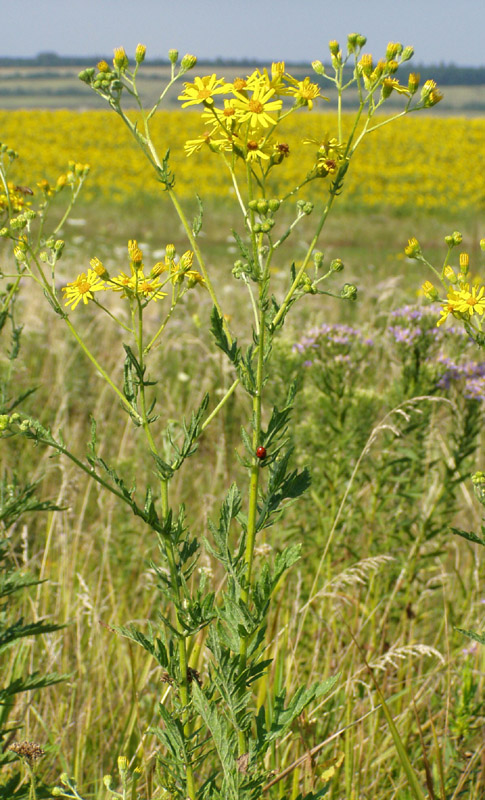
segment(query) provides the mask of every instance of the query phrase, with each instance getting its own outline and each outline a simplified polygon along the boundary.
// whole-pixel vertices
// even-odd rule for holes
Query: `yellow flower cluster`
[[[356,204],[369,209],[398,209],[409,206],[428,211],[451,207],[457,211],[485,206],[483,175],[485,171],[485,119],[443,118],[408,115],[400,121],[399,131],[392,126],[383,126],[376,135],[366,137],[357,151],[345,180],[345,190],[340,201],[351,206]],[[160,198],[160,187],[137,146],[110,112],[34,111],[0,111],[0,125],[3,139],[20,151],[20,159],[15,162],[9,177],[19,185],[26,183],[37,193],[36,183],[46,175],[53,180],[63,171],[68,160],[92,165],[90,174],[82,190],[80,202],[107,201],[125,203],[135,200]],[[182,111],[161,111],[152,120],[153,140],[161,153],[170,147],[170,166],[176,177],[176,191],[180,197],[228,198],[227,176],[214,161],[209,147],[202,147],[194,164],[183,149],[187,139],[196,139],[200,134],[200,116]],[[274,175],[273,193],[282,195],[298,184],[315,163],[314,148],[301,145],[304,138],[322,142],[335,136],[335,115],[315,112],[302,120],[294,115],[285,121],[285,141],[280,144],[284,162]],[[344,139],[354,117],[347,114],[344,119]],[[314,186],[317,193],[322,191],[318,181]],[[312,199],[310,185],[307,196]]]
[[[188,251],[176,262],[174,245],[167,245],[165,259],[152,267],[148,275],[144,272],[143,255],[135,240],[129,240],[128,247],[130,274],[122,271],[115,277],[111,277],[102,262],[96,257],[92,258],[87,273],[82,273],[72,282],[62,289],[66,306],[70,305],[73,311],[81,301],[86,305],[90,300],[94,300],[94,293],[101,291],[119,292],[124,298],[137,299],[144,304],[150,301],[156,301],[166,296],[162,289],[167,282],[180,283],[187,279],[187,288],[191,288],[197,283],[203,285],[205,281],[197,271],[191,269],[193,260],[193,253]],[[164,273],[169,273],[163,283],[160,276]]]
[[[281,148],[282,143],[272,136],[282,116],[283,97],[292,97],[294,101],[293,107],[284,116],[297,108],[305,106],[311,111],[315,99],[321,96],[319,86],[306,77],[303,81],[299,81],[285,72],[285,62],[274,62],[270,72],[257,70],[245,78],[238,78],[229,83],[213,74],[205,77],[196,77],[193,83],[185,83],[185,89],[178,99],[182,102],[182,108],[198,105],[205,107],[202,117],[208,129],[196,138],[187,140],[185,150],[189,156],[206,145],[214,152],[225,151],[246,161],[262,163],[266,167],[281,163],[286,154]],[[224,94],[223,108],[217,108],[214,98]]]
[[[469,332],[482,334],[482,318],[485,312],[485,285],[481,284],[479,280],[470,285],[469,276],[469,253],[461,252],[459,258],[459,267],[453,267],[447,262],[452,249],[461,243],[462,237],[458,231],[444,238],[448,248],[448,254],[442,269],[440,273],[431,265],[425,259],[418,241],[414,237],[409,240],[405,253],[409,258],[413,258],[423,263],[435,272],[446,292],[446,299],[440,297],[440,292],[432,282],[427,279],[422,286],[423,293],[430,301],[439,301],[441,305],[441,315],[437,323],[439,327],[450,315],[462,321]]]

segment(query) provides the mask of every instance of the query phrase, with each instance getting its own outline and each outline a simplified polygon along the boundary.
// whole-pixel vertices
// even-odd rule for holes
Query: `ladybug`
[[[262,459],[266,458],[267,454],[266,448],[262,446],[259,446],[256,451],[256,455],[258,459]]]

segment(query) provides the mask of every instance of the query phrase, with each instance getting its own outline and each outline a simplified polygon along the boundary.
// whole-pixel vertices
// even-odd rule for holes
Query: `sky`
[[[454,64],[464,66],[485,66],[485,0],[464,0],[451,4],[444,0],[404,0],[399,4],[392,0],[240,0],[81,0],[22,0],[18,2],[0,0],[3,33],[0,56],[34,56],[41,52],[55,52],[61,55],[98,56],[110,54],[115,46],[124,46],[129,55],[140,41],[147,46],[147,58],[166,58],[169,48],[197,55],[199,59],[253,59],[264,64],[277,60],[308,63],[316,59],[326,61],[328,57],[328,41],[335,38],[344,46],[348,33],[355,32],[368,36],[365,50],[380,58],[390,40],[415,47],[415,64]]]

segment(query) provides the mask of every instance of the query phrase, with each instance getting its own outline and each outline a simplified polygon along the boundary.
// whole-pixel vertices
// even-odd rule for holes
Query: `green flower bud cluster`
[[[485,472],[479,471],[472,475],[471,479],[474,487],[475,494],[480,503],[485,506]]]
[[[349,300],[354,301],[356,300],[358,291],[356,286],[352,284],[346,283],[341,290],[340,294],[340,298]]]
[[[6,154],[10,161],[12,161],[18,158],[19,157],[18,152],[17,152],[4,143],[0,143],[0,153],[1,155]]]
[[[304,272],[300,280],[300,287],[304,293],[313,294],[317,294],[317,289],[310,277]]]
[[[26,227],[28,223],[26,218],[24,214],[21,214],[16,217],[10,220],[10,226],[12,230],[21,230]]]
[[[313,212],[314,207],[313,203],[302,200],[298,200],[297,205],[298,211],[300,215],[309,215]]]
[[[450,235],[445,236],[445,242],[450,249],[460,244],[461,244],[463,237],[461,233],[457,231],[455,231]]]
[[[275,223],[273,216],[278,210],[280,208],[281,202],[278,198],[266,199],[262,198],[257,200],[255,199],[249,201],[248,206],[250,210],[258,213],[260,220],[253,225],[253,231],[256,233],[269,233]]]
[[[8,429],[10,425],[17,423],[20,419],[20,415],[16,412],[9,415],[5,414],[0,415],[0,432]],[[25,421],[20,424],[25,425],[24,424]],[[28,422],[27,425],[28,428]]]

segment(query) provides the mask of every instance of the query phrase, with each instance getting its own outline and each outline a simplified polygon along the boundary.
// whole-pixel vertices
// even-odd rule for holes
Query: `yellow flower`
[[[110,284],[109,288],[113,291],[120,292],[127,298],[131,295],[135,295],[156,300],[165,297],[166,293],[160,291],[161,284],[158,277],[154,277],[146,278],[142,270],[138,270],[130,276],[122,272],[115,278],[110,280]]]
[[[474,285],[470,291],[467,283],[464,288],[456,293],[456,310],[463,313],[467,313],[471,317],[475,312],[482,316],[485,311],[485,286],[478,287]]]
[[[64,292],[66,301],[65,306],[71,305],[73,311],[82,299],[85,305],[94,298],[93,292],[104,290],[107,288],[94,269],[89,269],[87,274],[81,273],[75,281],[67,284],[62,290]]]
[[[270,100],[274,93],[274,89],[267,89],[259,84],[254,89],[250,98],[244,96],[236,91],[236,99],[233,100],[233,104],[237,111],[238,117],[241,122],[249,121],[250,128],[265,127],[275,125],[277,120],[271,116],[269,112],[275,112],[280,110],[282,106],[282,100]]]
[[[321,97],[324,99],[329,99],[323,97],[320,92],[320,87],[315,83],[311,83],[309,77],[305,77],[304,81],[295,81],[295,85],[290,87],[288,91],[292,96],[294,96],[299,106],[307,106],[309,110],[313,110],[313,102],[316,98]]]
[[[266,140],[264,136],[255,134],[253,139],[252,137],[245,140],[239,137],[235,136],[233,140],[236,152],[247,161],[257,161],[258,159],[269,160],[274,153],[274,145]]]
[[[213,95],[221,94],[227,91],[229,87],[223,78],[218,79],[214,72],[211,76],[196,77],[193,83],[185,83],[184,93],[177,98],[183,101],[182,108],[201,103],[205,105],[213,105]]]
[[[448,302],[442,305],[441,312],[441,316],[436,325],[439,326],[445,322],[450,313],[453,315],[458,311],[457,304],[457,300],[459,293],[452,289],[449,289],[447,296]]]

